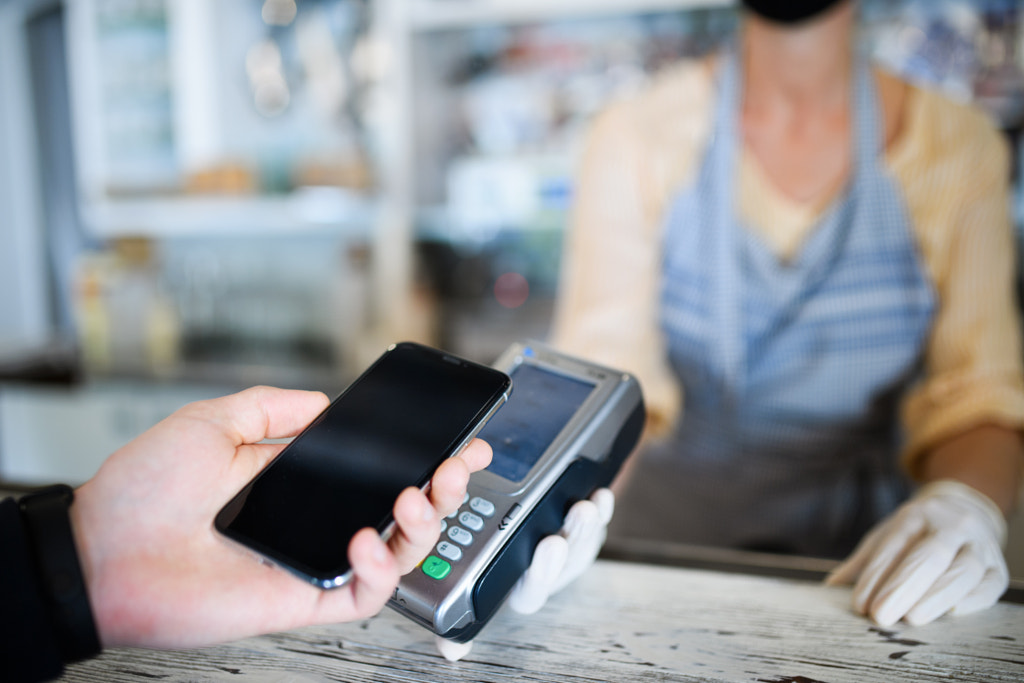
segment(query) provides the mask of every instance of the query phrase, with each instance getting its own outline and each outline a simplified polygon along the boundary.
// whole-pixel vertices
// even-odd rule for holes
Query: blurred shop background
[[[580,143],[591,116],[612,98],[628,95],[673,59],[704,54],[730,38],[737,21],[730,0],[0,0],[0,480],[25,484],[84,481],[110,452],[188,400],[224,394],[256,383],[319,389],[333,395],[392,341],[414,338],[487,363],[516,338],[546,338],[559,273],[560,249]],[[1024,245],[1024,10],[1018,0],[862,0],[863,42],[890,69],[988,110],[1015,150],[1014,215]]]

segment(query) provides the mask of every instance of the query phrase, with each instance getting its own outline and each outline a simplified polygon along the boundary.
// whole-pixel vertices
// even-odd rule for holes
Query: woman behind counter
[[[854,1],[746,2],[736,45],[709,59],[682,63],[659,77],[644,93],[612,106],[596,120],[585,152],[566,255],[566,273],[553,337],[560,347],[635,372],[643,382],[655,436],[621,484],[610,536],[647,538],[840,558],[861,547],[830,579],[838,583],[854,582],[854,608],[881,623],[929,621],[952,609],[962,613],[993,604],[1007,587],[1008,573],[1000,550],[1021,478],[1024,409],[1019,318],[1013,295],[1014,250],[1008,208],[1008,154],[999,134],[982,114],[870,66],[856,48]]]

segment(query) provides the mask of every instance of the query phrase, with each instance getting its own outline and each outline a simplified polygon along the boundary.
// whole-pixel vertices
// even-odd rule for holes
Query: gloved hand
[[[569,509],[560,533],[543,538],[537,545],[531,564],[511,591],[508,600],[509,607],[520,614],[532,614],[540,609],[549,597],[572,582],[593,564],[606,538],[607,528],[614,512],[614,495],[608,488],[600,488],[589,499],[578,501]],[[448,661],[455,661],[469,654],[473,642],[457,643],[437,636],[436,643],[439,651]]]
[[[1005,519],[996,504],[972,487],[953,480],[942,480],[927,485],[869,533],[850,557],[826,578],[828,585],[856,583],[853,589],[853,610],[868,615],[881,626],[889,626],[902,619],[913,625],[925,624],[947,613],[966,614],[992,606],[1008,587],[1009,575],[1002,551],[1007,532]]]

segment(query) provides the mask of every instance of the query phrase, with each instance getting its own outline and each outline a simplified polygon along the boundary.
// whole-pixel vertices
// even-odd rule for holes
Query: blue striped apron
[[[672,367],[684,390],[684,413],[672,439],[646,450],[628,489],[622,494],[609,534],[828,557],[843,557],[871,525],[894,508],[909,492],[897,463],[901,438],[898,413],[901,394],[918,375],[935,305],[933,289],[917,253],[912,228],[897,185],[883,166],[884,135],[870,68],[860,59],[853,80],[853,164],[846,190],[821,217],[794,259],[785,263],[737,218],[734,191],[738,153],[741,76],[736,57],[728,56],[722,63],[714,130],[696,183],[674,199],[665,223],[661,321]]]

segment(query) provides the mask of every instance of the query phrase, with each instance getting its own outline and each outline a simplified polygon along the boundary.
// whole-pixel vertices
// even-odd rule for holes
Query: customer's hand
[[[569,584],[585,572],[594,562],[606,538],[608,525],[614,512],[614,494],[608,488],[600,488],[587,500],[578,501],[568,511],[562,528],[558,534],[545,537],[538,543],[530,566],[519,579],[508,598],[509,608],[521,614],[531,614],[543,607],[549,597]],[[460,644],[437,636],[436,643],[440,653],[452,662],[469,654],[473,641]]]
[[[868,616],[880,625],[889,626],[902,619],[914,625],[927,623],[947,613],[964,614],[987,608],[995,603],[1007,588],[1009,577],[1002,551],[1006,536],[1006,523],[1000,510],[991,500],[971,487],[953,480],[944,480],[927,486],[868,534],[851,557],[833,571],[825,581],[830,585],[856,583],[853,590],[853,609]]]
[[[233,395],[187,405],[113,454],[92,479],[78,489],[70,513],[97,626],[103,646],[192,647],[311,624],[348,621],[373,615],[383,607],[402,574],[412,569],[438,540],[441,519],[461,504],[470,473],[489,464],[491,448],[477,439],[461,455],[440,465],[433,478],[429,496],[411,487],[398,497],[394,508],[397,530],[386,545],[373,529],[364,529],[351,540],[348,553],[355,577],[343,587],[324,591],[260,561],[216,532],[212,523],[219,509],[284,447],[260,441],[295,436],[328,405],[328,398],[319,393],[257,387]]]

